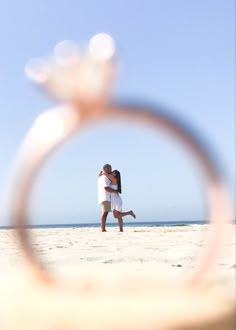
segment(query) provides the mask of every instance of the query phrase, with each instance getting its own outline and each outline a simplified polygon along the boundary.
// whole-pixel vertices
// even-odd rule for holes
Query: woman
[[[134,218],[136,218],[136,216],[132,210],[127,212],[122,212],[122,200],[120,196],[121,192],[121,178],[119,170],[115,170],[109,174],[104,172],[102,173],[107,176],[111,182],[110,188],[115,189],[113,190],[118,190],[118,193],[111,193],[111,208],[113,212],[113,216],[118,219],[119,227],[120,231],[123,232],[123,221],[122,217],[125,216],[130,215]]]

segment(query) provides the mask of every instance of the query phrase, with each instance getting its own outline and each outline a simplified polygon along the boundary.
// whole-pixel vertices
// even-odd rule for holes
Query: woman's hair
[[[119,171],[118,170],[114,170],[113,173],[114,173],[116,178],[117,178],[118,192],[121,193],[121,176]]]

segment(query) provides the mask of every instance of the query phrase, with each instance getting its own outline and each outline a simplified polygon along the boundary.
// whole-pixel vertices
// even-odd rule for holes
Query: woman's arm
[[[104,175],[114,184],[116,184],[116,180],[112,174],[110,174],[103,172]]]
[[[114,179],[114,178],[112,174],[108,174],[104,172],[104,173],[109,179],[109,180],[113,181],[111,180]]]

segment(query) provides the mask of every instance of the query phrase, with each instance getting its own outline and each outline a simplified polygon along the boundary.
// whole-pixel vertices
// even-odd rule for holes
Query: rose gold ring
[[[216,262],[223,237],[223,228],[225,223],[230,223],[231,209],[227,190],[222,175],[203,144],[183,124],[159,109],[146,106],[130,104],[115,104],[110,101],[110,87],[115,71],[115,63],[114,59],[115,49],[114,43],[110,36],[101,33],[92,38],[87,49],[82,54],[76,45],[71,42],[63,42],[56,46],[53,55],[45,60],[41,59],[33,60],[26,66],[26,74],[46,90],[50,94],[58,99],[63,101],[63,105],[43,113],[37,118],[26,137],[19,154],[13,189],[11,208],[11,218],[17,234],[18,239],[27,259],[39,276],[44,279],[50,280],[51,276],[33,249],[29,233],[26,229],[30,222],[28,212],[30,199],[35,179],[45,162],[54,151],[74,135],[78,133],[82,127],[89,126],[90,121],[98,123],[114,119],[122,121],[128,121],[133,124],[145,125],[157,131],[161,130],[173,137],[186,148],[201,170],[205,179],[206,187],[206,196],[208,207],[208,220],[212,225],[205,247],[199,257],[195,268],[189,277],[192,283],[203,279]]]

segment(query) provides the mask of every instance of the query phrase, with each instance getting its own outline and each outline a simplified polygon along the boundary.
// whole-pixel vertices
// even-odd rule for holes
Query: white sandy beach
[[[116,227],[108,227],[106,233],[100,232],[100,228],[66,228],[30,229],[33,239],[33,245],[49,268],[63,280],[60,286],[52,286],[40,281],[26,269],[24,271],[24,258],[17,246],[14,236],[14,229],[0,229],[0,265],[1,269],[0,280],[0,323],[4,330],[52,330],[66,329],[75,330],[80,329],[99,330],[108,329],[117,330],[124,329],[131,330],[174,329],[234,330],[235,280],[235,225],[227,225],[224,247],[212,279],[192,287],[182,285],[180,280],[189,270],[193,270],[197,256],[204,246],[206,235],[209,230],[209,225],[191,225],[189,226],[157,227],[125,227],[125,233],[120,233]]]
[[[197,256],[201,251],[205,244],[207,234],[209,229],[209,225],[189,225],[187,226],[138,227],[125,227],[123,233],[118,232],[118,227],[108,227],[106,233],[102,233],[99,228],[90,227],[74,228],[59,228],[37,229],[30,229],[33,240],[33,245],[48,266],[57,271],[63,271],[75,266],[106,265],[116,265],[121,267],[125,265],[132,265],[136,270],[143,269],[146,265],[164,268],[168,271],[186,272],[194,267]],[[11,269],[19,266],[23,263],[22,255],[14,238],[14,230],[8,229],[2,229],[0,232],[0,265],[1,269]],[[235,269],[235,225],[227,225],[226,235],[224,245],[221,256],[218,261],[218,269],[220,274],[225,274],[233,277]]]

